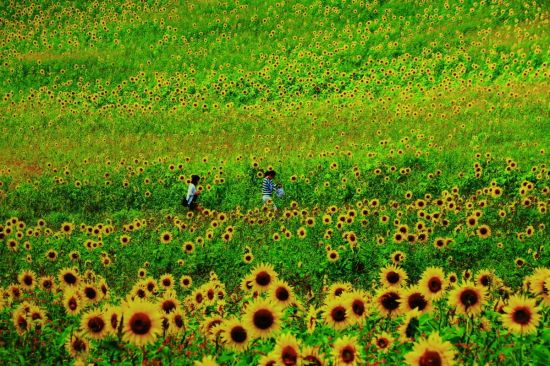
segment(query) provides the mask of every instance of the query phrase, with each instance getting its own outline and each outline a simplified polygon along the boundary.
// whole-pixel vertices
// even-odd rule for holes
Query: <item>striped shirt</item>
[[[275,189],[275,184],[273,181],[273,180],[266,178],[263,179],[262,188],[262,195],[265,196],[271,196],[273,193]]]

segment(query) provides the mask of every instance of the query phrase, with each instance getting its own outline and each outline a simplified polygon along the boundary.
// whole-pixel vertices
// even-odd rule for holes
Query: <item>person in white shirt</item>
[[[196,210],[201,211],[201,208],[197,205],[197,201],[199,194],[200,196],[200,191],[198,191],[196,186],[197,186],[201,178],[197,175],[192,175],[191,178],[191,182],[189,183],[188,190],[186,197],[187,207],[191,210]]]

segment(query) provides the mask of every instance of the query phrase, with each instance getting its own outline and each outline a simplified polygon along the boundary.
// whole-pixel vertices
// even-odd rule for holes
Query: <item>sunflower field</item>
[[[548,211],[550,196],[549,2],[540,0],[306,0],[302,1],[214,0],[192,1],[160,0],[90,1],[8,0],[0,2],[0,343],[0,365],[301,365],[417,365],[547,365],[550,358],[550,243]],[[262,202],[262,184],[272,169],[285,194]],[[181,206],[193,175],[198,175],[199,210]]]

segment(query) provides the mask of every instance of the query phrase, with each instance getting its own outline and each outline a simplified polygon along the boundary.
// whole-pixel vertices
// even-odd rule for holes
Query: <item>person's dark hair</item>
[[[191,178],[191,183],[195,185],[200,181],[200,176],[196,175],[192,175]]]
[[[267,176],[271,176],[273,179],[276,175],[276,172],[272,170],[270,170],[265,173],[266,178]]]

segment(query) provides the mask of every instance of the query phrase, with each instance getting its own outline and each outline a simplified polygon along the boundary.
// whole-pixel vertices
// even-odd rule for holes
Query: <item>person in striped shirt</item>
[[[273,202],[273,194],[277,187],[273,180],[276,174],[276,172],[272,170],[270,170],[265,173],[264,178],[262,184],[262,199],[264,204],[265,204],[270,201],[272,202],[272,208],[277,209],[277,208]]]

